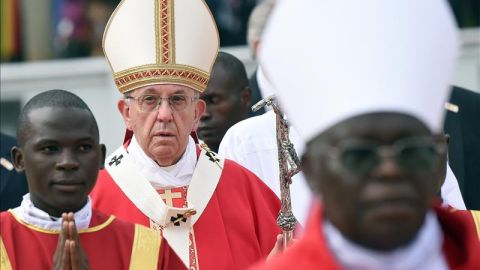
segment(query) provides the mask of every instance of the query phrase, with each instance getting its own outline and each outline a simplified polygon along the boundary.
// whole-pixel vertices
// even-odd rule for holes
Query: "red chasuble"
[[[327,241],[322,230],[322,210],[320,206],[316,205],[312,212],[302,239],[300,240],[283,254],[271,260],[265,265],[259,264],[251,270],[261,270],[276,269],[274,270],[288,269],[319,270],[317,269],[339,270],[343,269],[329,248],[326,242]],[[451,213],[449,210],[441,208],[435,208],[444,236],[443,249],[446,261],[450,269],[457,270],[476,270],[480,269],[480,243],[477,238],[476,233],[473,226],[462,217]]]
[[[219,181],[206,207],[193,227],[194,245],[195,250],[190,250],[190,263],[192,267],[192,252],[198,261],[195,269],[207,270],[207,269],[223,270],[245,269],[268,255],[275,243],[277,234],[282,233],[276,224],[276,219],[280,206],[280,202],[274,193],[257,177],[252,173],[231,160],[225,160]],[[96,185],[91,195],[93,205],[104,212],[113,214],[122,219],[138,224],[151,226],[150,219],[137,208],[126,196],[106,170],[102,170]],[[186,268],[180,259],[168,245],[164,245],[164,258],[167,269],[173,270]],[[157,191],[162,194],[164,201],[171,200],[175,206],[183,206],[178,194],[183,192],[173,190]],[[186,195],[183,193],[183,202]],[[174,202],[180,199],[179,203]],[[184,187],[185,192],[188,187]]]
[[[159,259],[161,238],[157,232],[139,225],[134,225],[117,219],[113,216],[108,216],[98,211],[93,210],[89,228],[79,231],[80,242],[88,258],[91,270],[116,269],[162,269],[163,260]],[[53,257],[57,246],[59,231],[41,229],[27,223],[9,211],[1,212],[0,219],[1,226],[0,251],[0,269],[4,270],[13,269],[23,270],[40,269],[53,269]]]

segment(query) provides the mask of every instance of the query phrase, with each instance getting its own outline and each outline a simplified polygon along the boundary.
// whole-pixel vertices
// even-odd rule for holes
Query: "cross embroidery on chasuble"
[[[157,190],[158,193],[167,206],[180,208],[184,208],[188,207],[188,203],[186,199],[187,195],[188,186],[181,187],[169,189],[161,189]],[[193,227],[189,231],[189,246],[190,270],[199,270],[197,255],[196,246]],[[159,225],[152,221],[150,221],[150,227],[156,230],[161,231],[162,229]],[[183,220],[176,217],[171,217],[179,221]],[[171,226],[175,226],[174,222]]]

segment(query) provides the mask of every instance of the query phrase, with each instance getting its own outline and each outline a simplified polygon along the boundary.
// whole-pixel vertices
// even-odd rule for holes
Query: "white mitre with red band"
[[[123,0],[114,11],[105,29],[103,40],[103,49],[113,73],[115,83],[120,92],[124,93],[140,87],[156,84],[177,84],[186,86],[203,93],[209,80],[210,72],[219,48],[219,37],[217,28],[211,12],[203,0]]]

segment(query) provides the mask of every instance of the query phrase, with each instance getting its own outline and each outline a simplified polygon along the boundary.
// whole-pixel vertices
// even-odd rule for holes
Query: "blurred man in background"
[[[275,0],[265,0],[257,4],[250,15],[248,22],[247,37],[247,42],[251,53],[253,58],[256,59],[258,50],[260,46],[263,33],[264,29],[266,25],[270,14],[274,6]],[[254,105],[262,99],[267,97],[272,94],[271,90],[263,89],[260,85],[261,81],[265,80],[263,74],[259,74],[258,70],[258,66],[257,68],[249,78],[250,86],[252,90],[251,105]],[[248,113],[252,116],[260,115],[264,113],[266,108],[262,108],[255,112],[251,111]]]
[[[245,69],[243,64],[239,59],[232,55],[224,52],[219,52],[215,62],[212,68],[211,76],[207,87],[200,97],[206,104],[206,109],[201,118],[198,131],[199,138],[203,140],[214,152],[217,152],[221,141],[226,132],[231,126],[240,121],[248,118],[251,91],[248,85],[248,81]]]

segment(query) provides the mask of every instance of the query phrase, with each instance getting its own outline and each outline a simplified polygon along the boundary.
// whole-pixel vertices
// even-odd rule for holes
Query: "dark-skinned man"
[[[20,171],[25,171],[30,192],[24,196],[20,206],[0,214],[1,236],[0,240],[1,250],[1,269],[121,269],[160,269],[162,261],[159,260],[161,237],[157,232],[141,226],[120,221],[113,216],[108,216],[92,208],[88,195],[95,184],[96,178],[105,158],[105,146],[99,143],[99,132],[94,116],[86,104],[78,96],[63,90],[50,90],[34,96],[25,106],[21,113],[17,134],[18,146],[12,149],[12,158],[15,168]]]
[[[200,119],[198,132],[199,138],[203,140],[214,152],[217,152],[221,141],[227,130],[236,123],[247,118],[249,109],[251,91],[248,84],[249,84],[246,72],[243,64],[239,59],[232,55],[224,52],[219,52],[213,66],[210,79],[206,89],[199,97],[206,102],[206,110]]]
[[[437,197],[440,178],[444,177],[446,142],[442,131],[444,103],[447,99],[459,45],[454,19],[445,1],[436,0],[416,1],[341,1],[281,1],[273,14],[264,38],[259,62],[272,83],[283,108],[307,145],[302,161],[304,173],[312,191],[319,198],[312,210],[303,237],[283,254],[273,259],[257,269],[366,269],[370,270],[391,269],[395,270],[434,269],[480,269],[480,243],[471,225],[441,206]],[[292,35],[303,50],[289,50],[290,44],[282,41]]]

